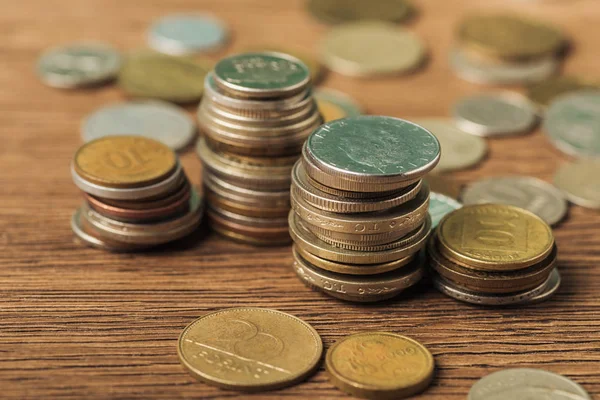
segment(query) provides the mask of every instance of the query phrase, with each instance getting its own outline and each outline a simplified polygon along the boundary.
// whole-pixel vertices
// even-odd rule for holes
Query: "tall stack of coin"
[[[205,92],[198,113],[199,123],[205,135],[198,143],[197,149],[204,166],[204,180],[208,201],[208,216],[212,226],[219,233],[242,242],[260,245],[278,245],[290,242],[286,218],[290,208],[289,198],[290,172],[301,151],[302,145],[309,134],[323,122],[312,95],[309,69],[296,58],[280,53],[245,53],[226,58],[217,63],[214,70],[206,77]]]
[[[530,212],[514,206],[493,204],[465,206],[446,215],[439,224],[428,245],[431,266],[434,272],[434,285],[442,292],[458,300],[476,304],[495,305],[527,304],[548,299],[560,286],[560,276],[556,268],[557,250],[551,229],[542,219]]]
[[[81,147],[75,154],[71,169],[74,182],[84,192],[85,202],[74,214],[71,222],[72,228],[77,237],[90,246],[116,251],[134,251],[173,241],[189,234],[200,225],[203,210],[201,198],[189,183],[175,153],[167,146],[157,141],[139,136],[110,136],[91,141]]]
[[[416,283],[423,276],[422,259],[416,255],[425,246],[432,222],[428,216],[429,189],[421,180],[424,174],[434,168],[440,158],[440,146],[434,135],[418,125],[397,118],[378,116],[359,116],[334,121],[324,124],[311,134],[304,147],[302,159],[295,165],[292,174],[291,202],[293,211],[289,215],[290,233],[294,241],[295,272],[304,282],[335,297],[350,301],[369,302],[390,298]]]

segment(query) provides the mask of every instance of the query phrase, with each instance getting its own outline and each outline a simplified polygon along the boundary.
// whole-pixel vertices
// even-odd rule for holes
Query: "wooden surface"
[[[573,206],[567,220],[555,229],[564,284],[553,300],[536,306],[507,309],[487,309],[459,303],[424,285],[406,296],[380,305],[364,306],[344,303],[305,288],[292,272],[289,247],[273,249],[254,248],[226,241],[206,231],[166,251],[123,256],[86,248],[74,242],[69,225],[70,216],[82,200],[69,175],[69,162],[80,143],[79,126],[82,117],[101,106],[124,98],[115,85],[84,91],[61,91],[45,87],[34,77],[33,68],[39,52],[48,47],[81,39],[103,40],[125,50],[143,46],[145,29],[154,18],[173,11],[210,11],[228,23],[234,34],[228,50],[213,57],[254,44],[273,43],[315,53],[318,41],[328,29],[305,13],[302,1],[242,0],[159,0],[145,1],[103,0],[17,1],[1,0],[0,27],[0,318],[0,398],[18,399],[33,398],[230,398],[238,395],[194,381],[180,366],[176,352],[177,337],[184,326],[206,312],[236,305],[271,307],[297,315],[313,325],[322,336],[325,346],[350,333],[377,329],[404,333],[424,343],[435,356],[438,371],[432,387],[419,398],[452,400],[465,399],[470,386],[480,377],[502,368],[532,366],[564,374],[582,384],[591,394],[600,394],[600,214]],[[516,0],[466,1],[414,0],[421,14],[410,26],[430,45],[431,59],[425,69],[411,76],[369,80],[353,79],[330,73],[321,85],[345,91],[364,104],[370,113],[403,117],[444,116],[460,96],[486,90],[453,77],[447,61],[454,26],[463,14],[485,4],[486,10],[511,9],[551,21],[569,33],[575,45],[564,71],[598,78],[600,67],[600,4],[593,0],[536,1]],[[540,131],[523,137],[490,140],[489,158],[476,169],[452,175],[463,182],[495,174],[529,174],[548,180],[566,158],[551,146]],[[322,369],[308,381],[285,390],[242,398],[343,398]],[[183,154],[184,167],[196,183],[201,169],[194,153]]]

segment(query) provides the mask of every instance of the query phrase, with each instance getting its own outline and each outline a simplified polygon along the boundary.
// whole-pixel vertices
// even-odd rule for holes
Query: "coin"
[[[560,76],[545,80],[536,84],[530,86],[527,90],[527,97],[539,107],[544,108],[552,102],[555,98],[568,93],[588,89],[599,89],[598,85],[588,82],[581,78],[572,76]]]
[[[266,44],[264,45],[254,45],[248,48],[246,52],[273,53],[281,53],[289,55],[302,61],[308,68],[310,73],[311,81],[313,85],[319,82],[323,76],[324,72],[323,68],[321,65],[313,56],[298,50],[285,47],[281,47],[277,45],[272,45]]]
[[[526,304],[535,304],[540,303],[547,300],[553,296],[557,292],[560,287],[561,283],[561,277],[559,272],[557,268],[554,268],[551,273],[548,281],[546,287],[543,292],[535,296],[528,300]]]
[[[527,210],[537,215],[550,225],[558,223],[565,215],[567,211],[567,202],[562,192],[552,185],[536,178],[523,176],[504,176],[483,179],[470,184],[463,192],[461,198],[464,204],[474,204],[491,203],[513,205]]]
[[[554,145],[565,153],[578,157],[600,157],[600,91],[585,90],[571,93],[562,96],[551,102],[544,116],[543,129]]]
[[[238,96],[254,98],[283,97],[295,94],[302,91],[310,81],[310,73],[307,66],[298,59],[282,53],[242,53],[222,59],[215,65],[214,74],[215,83],[225,91],[232,93]]]
[[[343,24],[333,28],[328,32],[321,44],[321,58],[323,63],[332,70],[345,75],[354,76],[367,76],[409,72],[414,70],[422,64],[426,55],[426,49],[420,38],[408,30],[396,27],[395,25],[382,22],[366,21]]]
[[[314,96],[320,111],[324,118],[325,122],[328,122],[337,119],[358,116],[364,113],[363,108],[353,99],[349,96],[336,90],[320,88],[314,91]]]
[[[89,182],[115,188],[133,188],[147,186],[160,181],[173,173],[177,166],[177,158],[173,151],[163,144],[154,140],[137,136],[109,136],[92,141],[84,145],[76,152],[73,162],[74,171],[82,178]]]
[[[202,95],[204,87],[204,78],[210,68],[207,62],[202,62],[198,60],[185,57],[177,57],[149,51],[137,51],[128,55],[125,63],[118,76],[119,85],[130,97],[160,99],[177,103],[186,103],[198,100]]]
[[[167,102],[153,101],[151,102],[134,102],[118,103],[102,107],[84,119],[81,126],[81,134],[85,143],[102,137],[116,135],[138,135],[151,138],[160,142],[175,150],[181,149],[188,145],[195,136],[196,128],[191,118],[185,112]]]
[[[554,177],[554,183],[565,195],[569,201],[580,206],[593,209],[600,209],[600,182],[598,178],[600,175],[600,160],[579,160],[560,167]]]
[[[250,217],[238,214],[219,208],[214,203],[210,203],[207,211],[207,215],[211,223],[211,226],[221,233],[225,231],[235,233],[241,237],[253,239],[254,244],[258,244],[258,240],[266,242],[263,244],[275,246],[289,243],[290,239],[287,225],[284,218],[268,218]]]
[[[323,350],[322,342],[317,332],[310,325],[296,317],[276,310],[248,307],[226,309],[206,314],[193,322],[184,329],[179,338],[178,347],[179,358],[184,367],[195,377],[207,383],[225,388],[244,391],[259,391],[270,390],[292,385],[305,379],[317,369]]]
[[[496,271],[521,269],[532,265],[546,258],[554,246],[554,239],[550,227],[542,220],[533,213],[514,206],[491,204],[481,204],[465,206],[447,215],[439,224],[437,230],[440,242],[440,251],[443,255],[459,264],[472,269],[492,270]]]
[[[536,110],[527,100],[519,95],[511,93],[492,93],[475,95],[461,99],[453,108],[453,114],[456,119],[459,128],[469,133],[483,137],[521,134],[530,131],[537,121]]]
[[[363,332],[348,336],[336,342],[327,352],[325,363],[327,371],[333,384],[342,390],[354,396],[375,399],[395,399],[404,398],[423,391],[431,382],[433,378],[435,365],[433,357],[427,348],[412,338],[388,332]]]
[[[37,75],[47,85],[58,88],[75,88],[99,84],[115,78],[121,66],[122,61],[119,52],[109,45],[98,43],[77,43],[51,49],[43,53],[40,57],[37,64]]]
[[[319,20],[326,23],[335,24],[352,21],[365,20],[376,20],[394,22],[402,22],[410,18],[414,11],[412,4],[404,0],[379,0],[373,1],[368,4],[360,0],[345,1],[339,0],[308,0],[306,5],[310,13]]]
[[[444,216],[453,211],[462,207],[462,204],[455,200],[445,195],[438,193],[434,192],[430,192],[430,196],[429,207],[428,212],[431,217],[432,221],[432,228],[436,228],[439,223]]]
[[[447,171],[468,168],[480,162],[485,156],[487,152],[487,144],[482,138],[469,134],[457,128],[453,120],[442,118],[417,119],[412,122],[428,130],[435,135],[438,140],[443,151],[439,162],[434,171]]]
[[[568,400],[591,400],[590,396],[583,387],[568,378],[545,370],[528,368],[515,368],[501,370],[488,375],[476,382],[469,391],[468,400],[474,400],[535,399]]]
[[[183,55],[198,52],[215,50],[224,45],[228,38],[228,34],[226,26],[219,20],[209,15],[189,14],[173,14],[161,18],[151,25],[147,34],[147,38],[149,46],[157,51],[168,54],[175,55]]]
[[[512,60],[536,58],[556,54],[566,46],[566,39],[560,31],[539,21],[527,19],[514,15],[498,14],[496,15],[474,15],[466,18],[460,25],[458,35],[463,44],[489,56]]]

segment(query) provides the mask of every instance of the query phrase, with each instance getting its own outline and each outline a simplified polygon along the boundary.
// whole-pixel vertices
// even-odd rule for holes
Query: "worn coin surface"
[[[175,150],[183,149],[195,137],[196,129],[193,121],[185,112],[169,103],[158,101],[150,101],[146,102],[135,102],[117,103],[100,108],[83,120],[81,127],[81,133],[85,143],[106,136],[123,135],[144,136],[158,141]]]
[[[479,137],[467,133],[457,128],[454,120],[443,118],[413,119],[414,123],[425,128],[435,135],[439,142],[442,149],[440,160],[434,171],[447,171],[468,168],[475,165],[483,159],[487,152],[487,145],[485,140]]]
[[[74,88],[95,85],[115,78],[121,66],[122,62],[120,53],[109,45],[98,43],[78,43],[52,49],[43,53],[37,62],[37,74],[44,83],[50,86],[60,88]]]
[[[540,369],[522,368],[515,368],[497,371],[484,377],[474,384],[469,392],[468,400],[503,400],[507,399],[522,400],[528,399],[535,400],[591,400],[590,396],[583,387],[568,378],[558,374]]]
[[[352,117],[362,115],[364,111],[363,107],[347,94],[331,89],[320,88],[315,90],[313,95],[326,122],[345,117]]]
[[[593,209],[600,209],[600,160],[579,160],[560,167],[554,177],[554,183],[565,195],[569,201],[580,206]]]
[[[377,0],[367,3],[361,0],[308,0],[307,7],[310,13],[319,20],[326,23],[333,24],[362,20],[374,20],[394,22],[401,22],[411,17],[414,11],[411,3],[405,0]]]
[[[317,369],[323,349],[322,341],[318,334],[310,325],[296,317],[279,311],[269,309],[245,307],[220,310],[204,315],[187,326],[180,335],[178,345],[179,358],[184,367],[195,377],[207,383],[226,388],[245,391],[258,391],[275,389],[291,385],[304,379]]]
[[[600,87],[579,77],[571,76],[558,76],[542,81],[527,88],[527,97],[539,107],[544,108],[552,102],[556,98],[562,95],[573,92],[588,89],[594,89],[598,90]]]
[[[173,14],[161,18],[151,25],[147,34],[148,43],[150,47],[160,52],[175,55],[184,55],[198,52],[215,50],[225,44],[228,38],[228,34],[226,26],[219,20],[209,15],[187,14]]]
[[[482,136],[496,136],[522,134],[531,130],[537,121],[536,110],[527,99],[519,95],[511,93],[493,93],[474,95],[462,99],[453,107],[453,114],[456,119],[459,128],[471,134]]]
[[[537,215],[550,225],[558,223],[565,215],[567,211],[567,202],[562,192],[552,185],[534,177],[518,176],[503,176],[483,179],[472,183],[465,188],[461,196],[463,204],[474,204],[491,203],[513,205],[527,210]]]
[[[348,336],[335,343],[327,352],[325,363],[332,382],[340,389],[355,396],[376,399],[397,399],[407,397],[422,391],[428,386],[433,378],[435,363],[433,357],[427,348],[412,338],[388,332],[364,332]]]
[[[381,22],[365,21],[345,24],[332,28],[326,35],[321,44],[321,56],[323,63],[336,72],[351,76],[367,76],[409,72],[414,70],[422,64],[426,55],[426,49],[420,38],[408,30],[399,28],[392,24]]]
[[[429,207],[428,211],[431,217],[432,223],[432,228],[435,229],[443,217],[449,213],[453,211],[462,207],[462,204],[454,199],[442,194],[434,192],[430,192],[430,196]]]
[[[600,157],[600,90],[585,90],[564,95],[551,102],[544,116],[543,129],[554,145],[559,149],[570,155],[581,157]]]

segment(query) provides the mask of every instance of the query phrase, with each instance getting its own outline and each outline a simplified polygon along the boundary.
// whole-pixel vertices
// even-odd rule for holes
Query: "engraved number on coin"
[[[106,153],[105,158],[106,163],[110,166],[118,170],[127,169],[141,167],[151,161],[143,156],[145,155],[139,153],[137,149],[133,147],[129,147],[123,151],[111,151]]]
[[[463,228],[462,247],[478,250],[489,250],[492,246],[494,250],[503,251],[526,251],[527,245],[527,222],[519,219],[507,219],[491,216],[469,216],[465,221]]]

